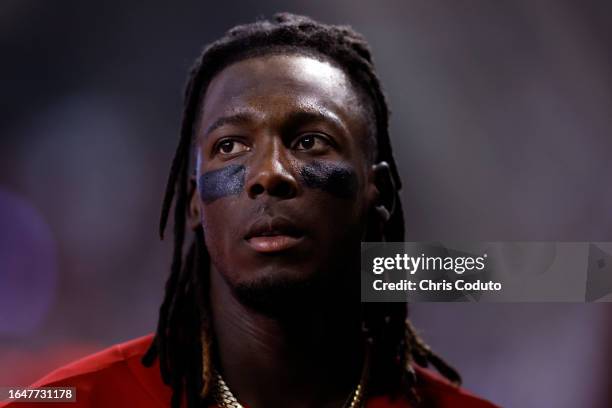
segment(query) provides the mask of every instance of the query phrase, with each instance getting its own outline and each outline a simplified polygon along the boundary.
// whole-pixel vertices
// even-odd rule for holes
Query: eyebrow
[[[315,121],[321,121],[329,123],[342,132],[349,133],[343,121],[333,112],[327,109],[320,107],[318,107],[314,109],[297,110],[289,113],[285,121],[286,125],[285,126],[289,128],[299,127]]]
[[[251,114],[242,112],[223,116],[215,120],[205,131],[204,136],[207,136],[215,130],[225,125],[241,125],[249,122],[253,120],[253,115]]]

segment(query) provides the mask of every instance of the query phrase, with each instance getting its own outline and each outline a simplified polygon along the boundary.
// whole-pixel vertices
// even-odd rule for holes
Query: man
[[[300,16],[279,13],[274,19],[236,27],[205,49],[192,70],[187,86],[180,140],[172,166],[162,210],[160,230],[162,235],[174,201],[174,256],[156,334],[119,345],[54,372],[35,386],[76,386],[77,406],[271,407],[493,407],[488,403],[458,388],[460,377],[422,342],[406,319],[405,304],[361,304],[359,296],[359,253],[361,241],[402,241],[404,224],[399,196],[400,181],[388,137],[388,110],[365,40],[348,27],[328,26]],[[184,257],[183,250],[187,226],[193,231],[194,238]],[[421,368],[431,362],[448,380]]]

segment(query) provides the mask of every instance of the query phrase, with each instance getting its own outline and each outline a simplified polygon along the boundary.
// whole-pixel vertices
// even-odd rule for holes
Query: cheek
[[[240,229],[244,227],[238,220],[236,214],[240,214],[243,208],[237,200],[230,198],[219,200],[209,204],[203,203],[201,212],[202,226],[206,238],[211,240],[214,245],[221,246],[228,238],[240,233]]]
[[[236,196],[242,192],[244,187],[245,169],[243,165],[230,165],[225,167],[203,173],[199,178],[198,183],[198,190],[202,203],[202,224],[207,246],[210,252],[217,254],[224,251],[225,241],[224,236],[231,232],[232,228],[230,221],[231,217],[227,216],[231,213],[227,200],[216,201],[222,198]]]
[[[368,201],[358,173],[350,164],[320,160],[316,160],[308,163],[299,169],[300,181],[305,188],[321,191],[325,194],[311,194],[312,199],[309,203],[312,208],[319,209],[315,212],[319,218],[311,221],[320,224],[319,228],[322,233],[320,239],[332,238],[336,240],[345,240],[354,236],[361,237],[361,231],[365,226],[367,213]]]
[[[307,164],[300,169],[300,177],[304,186],[310,188],[319,189],[339,198],[351,200],[355,199],[359,188],[358,177],[353,167],[345,164],[315,160]]]
[[[245,174],[245,167],[242,165],[230,165],[219,169],[203,173],[199,178],[198,189],[201,199],[206,204],[210,204],[220,198],[234,195],[238,195],[244,190]]]
[[[204,234],[205,244],[212,262],[218,270],[227,271],[227,265],[231,265],[236,246],[236,239],[240,234],[240,225],[231,214],[239,212],[240,208],[236,206],[235,200],[230,198],[219,200],[209,204],[203,204],[202,217],[202,226]]]

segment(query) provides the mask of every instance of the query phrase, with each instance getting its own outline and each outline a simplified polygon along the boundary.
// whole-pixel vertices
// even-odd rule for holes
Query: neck
[[[346,304],[322,302],[318,298],[316,303],[292,312],[291,318],[279,318],[264,314],[245,306],[236,298],[223,278],[211,267],[210,294],[213,327],[215,339],[216,367],[236,398],[254,408],[294,407],[299,408],[341,408],[359,382],[363,360],[363,343],[361,335],[360,303]]]

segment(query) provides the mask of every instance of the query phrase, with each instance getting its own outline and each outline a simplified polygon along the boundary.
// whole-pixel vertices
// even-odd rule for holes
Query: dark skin
[[[191,189],[190,220],[193,229],[202,225],[206,245],[211,257],[210,292],[212,318],[215,337],[216,366],[236,397],[253,408],[294,407],[341,407],[358,382],[364,354],[364,344],[361,333],[359,287],[359,247],[367,225],[380,227],[387,221],[390,204],[382,202],[390,177],[386,163],[373,164],[366,153],[367,117],[356,90],[342,70],[329,63],[308,56],[284,54],[253,57],[230,65],[215,76],[202,99],[200,117],[195,130],[197,187]]]

